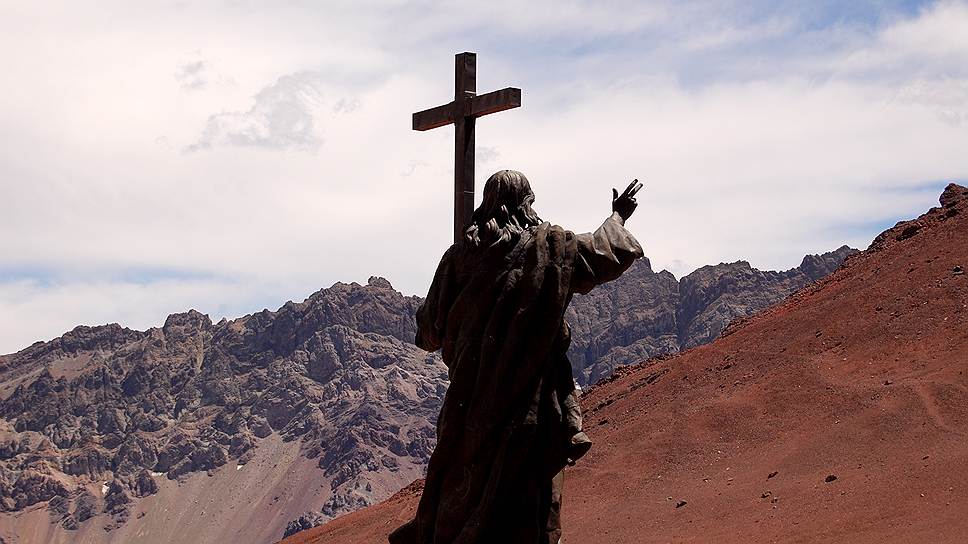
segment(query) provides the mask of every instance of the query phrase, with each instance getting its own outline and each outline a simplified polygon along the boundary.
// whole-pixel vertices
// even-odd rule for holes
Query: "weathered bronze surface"
[[[417,345],[428,351],[440,349],[451,379],[437,423],[438,442],[430,460],[423,494],[415,518],[389,535],[390,544],[555,544],[561,536],[560,509],[564,467],[586,453],[592,444],[582,430],[581,416],[567,351],[571,336],[563,315],[572,296],[619,277],[644,251],[623,225],[637,206],[634,196],[641,186],[636,180],[620,195],[613,190],[613,212],[594,233],[576,234],[541,220],[533,209],[534,195],[524,174],[505,169],[487,179],[482,202],[458,240],[444,253],[425,302],[417,312]]]
[[[456,55],[455,78],[455,98],[453,102],[413,114],[413,130],[423,131],[451,124],[455,124],[454,214],[455,212],[454,237],[455,242],[460,239],[464,228],[470,221],[473,210],[474,196],[475,126],[477,117],[521,106],[521,90],[516,88],[507,88],[482,95],[476,95],[476,53],[466,52]]]

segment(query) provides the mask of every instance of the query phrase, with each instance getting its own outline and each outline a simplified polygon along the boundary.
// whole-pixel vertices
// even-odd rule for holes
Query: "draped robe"
[[[429,351],[440,349],[451,380],[437,423],[438,443],[430,459],[424,488],[415,519],[390,534],[390,544],[556,544],[560,535],[559,514],[562,472],[567,460],[567,444],[580,422],[570,365],[565,355],[570,337],[563,315],[573,293],[586,293],[597,285],[619,277],[644,251],[614,213],[593,233],[577,235],[547,222],[527,230],[516,240],[482,248],[463,241],[453,244],[442,257],[426,300],[418,312],[417,346]]]

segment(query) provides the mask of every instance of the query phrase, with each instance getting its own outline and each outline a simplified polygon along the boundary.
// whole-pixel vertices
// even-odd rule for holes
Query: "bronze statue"
[[[443,254],[427,297],[417,314],[417,345],[429,351],[440,349],[451,381],[437,423],[438,443],[430,459],[425,485],[415,518],[389,535],[390,544],[557,544],[561,535],[560,512],[563,469],[587,452],[592,443],[582,431],[581,415],[567,352],[570,336],[562,315],[574,293],[588,293],[593,287],[619,277],[644,251],[623,225],[637,206],[634,196],[643,185],[634,180],[620,196],[613,188],[613,213],[595,233],[576,234],[541,220],[532,208],[534,196],[527,178],[518,171],[503,170],[488,178],[481,206],[476,209],[462,237]]]

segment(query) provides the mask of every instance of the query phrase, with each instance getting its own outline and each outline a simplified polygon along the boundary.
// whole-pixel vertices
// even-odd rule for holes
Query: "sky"
[[[894,222],[916,216],[932,206],[946,183],[968,181],[968,2],[564,1],[501,2],[359,1],[64,2],[0,0],[0,353],[10,353],[82,325],[117,323],[139,329],[162,325],[168,314],[195,308],[216,320],[275,308],[339,281],[365,283],[370,275],[383,276],[405,294],[423,294],[452,235],[453,128],[412,132],[411,113],[452,100],[454,53],[477,52],[479,93],[514,85],[522,89],[522,107],[477,121],[478,201],[483,181],[496,170],[512,167],[529,176],[541,217],[576,231],[593,231],[610,212],[611,190],[636,177],[646,183],[628,226],[643,244],[655,270],[668,269],[679,277],[703,265],[744,260],[763,270],[797,267],[804,254],[829,251],[845,243],[861,249]]]

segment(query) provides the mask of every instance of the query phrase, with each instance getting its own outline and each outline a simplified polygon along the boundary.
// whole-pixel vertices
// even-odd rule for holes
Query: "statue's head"
[[[526,229],[541,223],[541,219],[532,208],[535,197],[528,180],[521,172],[510,170],[501,170],[490,177],[485,184],[482,203],[474,212],[471,223],[465,232],[465,239],[477,246],[488,246],[516,239]]]

